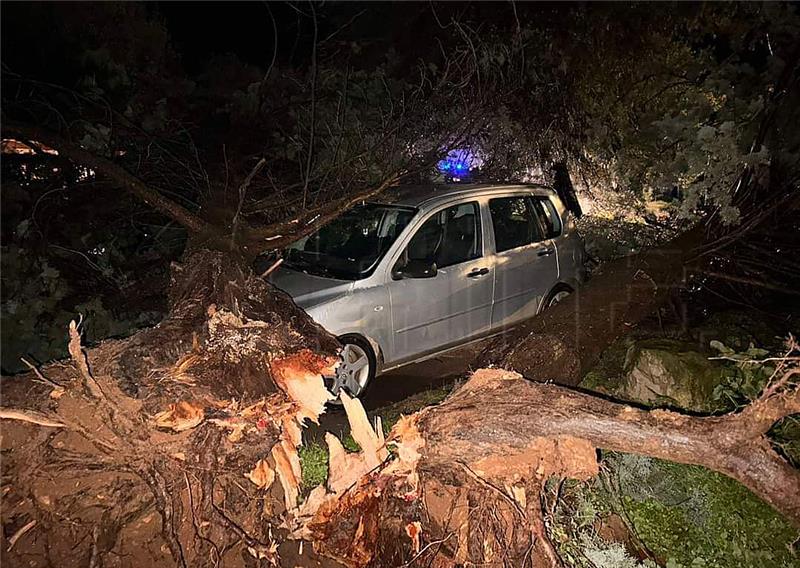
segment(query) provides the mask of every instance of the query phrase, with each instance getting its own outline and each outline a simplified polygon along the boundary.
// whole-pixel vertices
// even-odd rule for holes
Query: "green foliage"
[[[14,275],[3,277],[0,329],[2,336],[3,372],[16,372],[28,369],[19,359],[23,357],[32,362],[45,362],[67,356],[67,329],[70,319],[83,320],[85,337],[90,341],[98,341],[105,338],[126,335],[138,328],[156,323],[161,315],[160,310],[154,309],[134,313],[123,309],[114,312],[105,305],[102,298],[82,296],[65,277],[44,258],[29,250],[12,244],[2,247],[1,263],[3,275]]]
[[[599,538],[595,531],[599,520],[613,512],[629,520],[638,538],[668,566],[678,568],[703,567],[757,567],[782,568],[797,565],[798,560],[792,545],[797,534],[786,520],[736,481],[701,467],[677,464],[642,456],[604,452],[606,483],[594,482],[576,487],[555,522],[556,534],[563,534],[561,552],[572,566],[581,567],[609,561],[627,565],[634,560],[621,555],[622,551]],[[725,369],[722,382],[713,390],[708,403],[716,412],[733,411],[757,397],[774,371],[774,360],[769,362],[771,351],[740,341],[757,332],[766,336],[775,334],[770,330],[761,330],[737,313],[711,319],[702,334],[714,334],[740,346],[734,350],[716,339],[709,344],[724,359]],[[602,356],[599,365],[584,378],[583,387],[613,394],[619,386],[630,341],[618,341]],[[796,465],[800,456],[800,416],[789,416],[775,425],[769,435],[774,447]],[[745,323],[745,329],[723,325],[727,321]]]
[[[800,415],[795,414],[787,417],[775,424],[769,433],[769,436],[774,448],[787,458],[795,468],[800,468]]]
[[[667,566],[673,568],[785,568],[796,565],[797,559],[791,545],[796,535],[793,526],[736,481],[700,467],[677,464],[635,455],[603,452],[606,470],[600,474],[606,479],[570,485],[564,490],[550,529],[567,564],[576,568],[589,568],[599,566],[655,566],[649,560],[639,564],[619,543],[606,541],[596,533],[606,517],[614,513],[627,521],[642,544]]]
[[[800,21],[794,6],[776,4],[764,7],[711,5],[677,10],[663,6],[642,5],[628,8],[623,18],[612,7],[585,11],[598,35],[587,34],[585,28],[568,26],[570,36],[572,56],[566,62],[576,97],[575,106],[585,111],[585,152],[595,174],[606,174],[614,187],[671,202],[677,215],[689,219],[702,210],[717,210],[723,223],[737,222],[739,213],[732,203],[732,188],[745,165],[760,167],[779,156],[796,164],[797,156],[781,155],[784,139],[754,144],[768,96],[791,54]]]
[[[52,267],[47,260],[17,246],[2,246],[0,259],[2,263],[3,287],[0,331],[2,335],[3,355],[3,370],[7,372],[27,368],[19,361],[20,357],[31,357],[35,360],[44,361],[66,353],[68,315],[59,310],[59,303],[69,292],[58,270]],[[62,326],[59,332],[58,323]]]
[[[308,492],[315,487],[326,482],[328,471],[328,452],[325,446],[315,441],[301,445],[298,451],[302,469],[302,488],[304,492]]]
[[[640,562],[633,557],[621,543],[606,540],[598,534],[597,528],[604,518],[614,512],[611,500],[603,491],[602,485],[596,480],[585,483],[566,481],[548,527],[551,538],[556,545],[559,555],[566,565],[571,568],[614,568],[618,567],[631,568],[655,568],[656,564],[648,560]]]
[[[769,351],[756,347],[751,343],[746,350],[738,352],[716,340],[712,340],[709,345],[714,349],[719,352],[720,356],[734,364],[728,367],[728,372],[723,382],[715,387],[712,396],[712,400],[720,410],[731,410],[745,405],[759,396],[775,369],[771,363],[765,360],[769,355]]]

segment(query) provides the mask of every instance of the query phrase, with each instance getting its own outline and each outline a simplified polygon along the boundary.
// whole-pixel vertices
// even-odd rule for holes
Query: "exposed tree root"
[[[60,566],[103,565],[132,553],[140,563],[148,555],[154,565],[204,565],[209,562],[241,564],[242,553],[256,560],[277,563],[277,537],[287,512],[296,509],[300,472],[297,453],[303,421],[316,419],[330,396],[324,388],[320,374],[336,363],[337,341],[307,318],[290,300],[222,254],[203,252],[188,256],[186,266],[174,269],[171,316],[160,325],[123,341],[110,341],[85,353],[74,321],[69,330],[71,363],[51,365],[46,374],[65,391],[57,397],[48,396],[49,385],[31,382],[25,376],[4,380],[4,401],[18,407],[3,409],[3,521],[5,528],[37,522],[40,529],[17,537],[30,540],[3,553],[10,566],[36,557],[45,565],[57,556]]]

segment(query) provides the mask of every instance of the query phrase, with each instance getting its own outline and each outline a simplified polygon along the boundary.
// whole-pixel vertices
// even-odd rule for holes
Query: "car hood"
[[[279,288],[288,293],[301,308],[307,309],[343,296],[352,290],[354,283],[351,281],[317,276],[279,266],[269,277],[269,281]]]

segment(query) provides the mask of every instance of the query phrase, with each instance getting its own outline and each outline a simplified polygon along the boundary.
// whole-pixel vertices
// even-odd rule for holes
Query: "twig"
[[[456,462],[474,479],[479,482],[479,483],[492,489],[501,495],[520,515],[523,519],[527,517],[526,513],[521,508],[519,504],[498,487],[482,477],[473,470],[465,463],[461,461]]]
[[[312,12],[313,30],[313,42],[311,58],[311,93],[310,126],[308,152],[305,170],[303,194],[303,210],[306,207],[313,155],[316,121],[316,91],[318,70],[317,67],[317,55],[318,25],[316,11],[313,2],[308,2]]]
[[[9,539],[9,545],[6,551],[11,551],[11,550],[19,539],[26,533],[30,530],[37,524],[37,520],[33,520],[28,523],[15,532]]]
[[[47,427],[62,428],[68,426],[64,423],[52,420],[45,415],[34,411],[28,411],[6,408],[0,408],[0,419],[6,419],[22,421]]]
[[[56,388],[64,388],[60,384],[44,376],[38,369],[38,368],[24,358],[19,359],[30,369],[35,373],[39,380],[43,382]]]
[[[100,550],[98,545],[100,534],[100,530],[99,526],[95,525],[92,531],[92,543],[90,559],[89,564],[89,568],[97,568],[100,564]]]
[[[280,258],[275,262],[259,276],[262,278],[265,278],[270,274],[282,264],[284,260],[283,258]]]
[[[35,126],[5,121],[3,125],[4,134],[8,133],[28,137],[54,147],[59,153],[67,158],[97,171],[107,178],[125,189],[161,213],[181,224],[194,233],[216,235],[213,226],[192,212],[172,200],[165,198],[160,192],[132,174],[119,164],[88,151],[61,134]]]
[[[711,278],[723,280],[763,288],[790,295],[800,295],[800,291],[795,289],[774,284],[753,278],[749,278],[720,272],[706,270],[701,273]]]
[[[531,521],[531,529],[534,537],[538,538],[544,553],[547,557],[552,568],[559,568],[564,565],[562,560],[550,538],[547,532],[547,528],[545,523],[544,482],[540,486],[538,504],[532,504],[529,508],[533,513]]]
[[[452,537],[456,532],[450,532],[447,537],[437,540],[431,542],[426,545],[413,557],[408,561],[401,566],[405,567],[409,566],[416,560],[424,554],[427,550],[433,546],[439,545],[444,543]]]
[[[231,242],[232,246],[236,244],[236,238],[240,216],[241,214],[247,190],[252,181],[266,163],[266,159],[262,157],[256,164],[240,185],[238,189],[239,198],[236,212],[232,221]]]

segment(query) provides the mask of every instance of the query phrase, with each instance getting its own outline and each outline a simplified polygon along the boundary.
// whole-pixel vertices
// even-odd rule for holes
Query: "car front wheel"
[[[343,347],[340,353],[340,362],[336,369],[335,375],[331,377],[326,377],[326,382],[332,393],[338,397],[339,393],[343,390],[351,397],[358,398],[363,394],[370,382],[374,377],[376,369],[376,362],[373,350],[367,341],[357,336],[345,336],[340,338]]]

